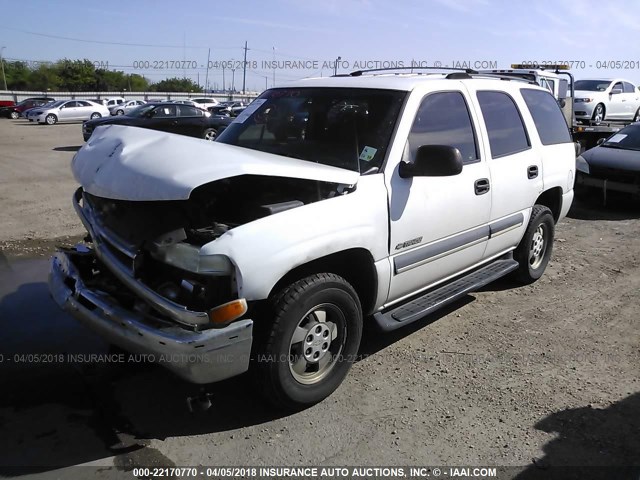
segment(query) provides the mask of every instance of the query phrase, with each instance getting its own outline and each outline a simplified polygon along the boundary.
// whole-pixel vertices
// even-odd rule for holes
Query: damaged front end
[[[248,369],[251,348],[253,321],[248,318],[248,302],[239,296],[239,273],[231,258],[219,254],[204,255],[201,248],[241,225],[274,214],[348,192],[346,185],[291,178],[242,175],[203,185],[195,189],[187,200],[147,201],[116,200],[95,196],[79,188],[74,195],[73,204],[88,233],[85,243],[73,249],[62,249],[53,257],[49,281],[52,294],[58,304],[108,341],[128,351],[149,355],[181,377],[195,383],[210,383],[243,373]],[[270,187],[264,187],[266,178]]]

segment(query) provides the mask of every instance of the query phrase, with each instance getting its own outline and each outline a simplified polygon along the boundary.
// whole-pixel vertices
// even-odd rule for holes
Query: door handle
[[[537,177],[539,172],[538,167],[539,166],[534,165],[528,167],[527,172],[528,179],[533,179]]]
[[[475,181],[474,186],[476,195],[482,195],[490,191],[490,183],[488,179],[487,178],[483,178]]]

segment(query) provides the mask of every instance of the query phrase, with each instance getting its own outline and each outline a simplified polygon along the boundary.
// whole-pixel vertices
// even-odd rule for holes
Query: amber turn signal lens
[[[240,317],[246,313],[248,309],[247,303],[245,299],[238,299],[218,306],[210,310],[208,313],[209,318],[212,323],[220,325],[228,323]]]

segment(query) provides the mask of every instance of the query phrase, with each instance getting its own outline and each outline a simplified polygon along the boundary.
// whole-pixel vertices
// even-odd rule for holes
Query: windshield
[[[242,147],[361,172],[377,171],[383,162],[393,129],[396,123],[406,92],[387,90],[340,88],[280,88],[266,91],[250,104],[220,136],[217,141]]]
[[[142,117],[148,112],[154,109],[156,105],[152,104],[145,104],[133,109],[129,112],[126,114],[129,116],[138,117]]]
[[[606,80],[580,80],[575,82],[575,90],[590,91],[605,91],[608,87],[612,81]]]
[[[624,128],[607,139],[602,145],[605,147],[618,148],[630,150],[640,150],[640,124],[635,124]]]

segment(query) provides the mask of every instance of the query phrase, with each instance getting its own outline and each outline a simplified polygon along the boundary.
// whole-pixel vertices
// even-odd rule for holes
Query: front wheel
[[[124,115],[124,110],[120,109],[119,108],[116,112],[116,115]]]
[[[542,276],[549,262],[551,256],[553,245],[555,225],[554,219],[552,213],[546,206],[540,205],[534,205],[529,222],[523,238],[514,253],[514,259],[520,264],[515,273],[517,280],[525,284],[533,283]]]
[[[640,109],[639,107],[635,114],[632,121],[635,122],[640,122]]]
[[[50,114],[46,116],[45,119],[46,124],[51,125],[52,125],[56,124],[58,119],[57,118],[54,114]]]
[[[286,287],[271,300],[274,318],[263,345],[259,346],[255,359],[258,380],[267,399],[277,407],[288,409],[298,409],[310,406],[326,398],[338,388],[355,360],[358,350],[362,333],[362,312],[359,299],[352,286],[341,277],[327,272],[309,276]]]
[[[605,115],[605,109],[603,104],[598,104],[595,108],[592,116],[592,120],[596,123],[600,123],[600,122],[604,121]]]
[[[100,113],[96,112],[95,112],[91,114],[90,119],[95,119],[100,118],[103,116]]]
[[[15,111],[12,111],[10,114],[10,118],[13,119],[18,119],[20,115],[19,112]]]
[[[217,132],[214,128],[210,128],[205,130],[203,135],[203,139],[209,141],[213,141],[217,138]]]

